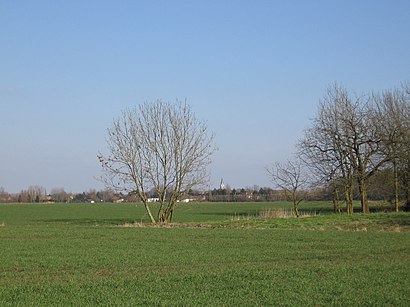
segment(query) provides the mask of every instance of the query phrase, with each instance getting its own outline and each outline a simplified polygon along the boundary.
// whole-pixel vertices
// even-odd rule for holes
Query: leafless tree
[[[317,185],[328,185],[333,191],[333,200],[335,212],[339,210],[339,195],[341,191],[344,195],[346,205],[346,209],[349,214],[353,213],[353,195],[354,171],[349,154],[349,150],[345,145],[347,128],[341,119],[341,115],[348,111],[350,102],[347,91],[335,85],[329,87],[326,95],[320,103],[317,116],[313,119],[312,126],[307,129],[303,138],[299,141],[298,148],[299,155],[301,159],[308,167]]]
[[[410,160],[408,156],[410,151],[410,87],[407,82],[400,90],[389,90],[382,93],[357,97],[353,98],[347,90],[335,84],[329,87],[327,93],[320,104],[318,113],[299,144],[299,155],[316,177],[318,184],[327,184],[334,187],[335,203],[337,203],[338,188],[343,186],[347,205],[347,212],[352,214],[353,206],[353,182],[357,182],[361,198],[362,212],[368,212],[367,187],[369,179],[383,168],[393,167],[395,191],[395,209],[399,209],[399,180],[405,191],[408,183],[405,170],[410,169]]]
[[[369,96],[361,96],[354,98],[344,89],[336,84],[329,87],[326,97],[321,103],[318,115],[302,143],[302,148],[307,148],[313,152],[304,155],[313,167],[319,167],[323,174],[328,172],[328,177],[340,176],[345,184],[346,199],[348,206],[348,212],[352,213],[352,196],[353,177],[357,182],[361,198],[362,212],[368,213],[369,209],[367,193],[367,180],[391,159],[381,151],[382,137],[374,116],[374,105]],[[324,163],[318,163],[321,159]]]
[[[0,187],[0,202],[8,200],[9,196],[9,195],[3,187]]]
[[[35,185],[33,186],[29,186],[27,190],[28,200],[30,202],[41,202],[44,200],[46,193],[46,189],[43,187],[39,185]]]
[[[205,123],[197,119],[189,106],[184,102],[178,101],[172,104],[158,100],[152,103],[145,103],[136,108],[126,110],[119,118],[114,121],[112,128],[108,129],[108,156],[98,155],[104,172],[103,179],[107,187],[119,191],[136,194],[143,202],[149,217],[152,223],[171,221],[177,201],[192,188],[206,184],[208,180],[208,169],[214,149],[213,144],[213,136],[208,134],[208,130]],[[148,199],[148,192],[154,188],[159,198],[159,207],[156,219],[153,214]]]
[[[372,176],[387,162],[388,158],[380,152],[381,140],[381,136],[375,128],[375,122],[371,115],[373,112],[373,107],[367,96],[353,101],[347,99],[347,104],[343,104],[339,114],[341,122],[343,126],[342,145],[346,151],[357,181],[361,199],[362,212],[369,213],[369,208],[367,192],[367,185],[368,179]]]
[[[406,211],[410,211],[410,150],[409,150],[400,158],[399,163],[399,181],[400,181],[404,191],[405,199],[405,203],[404,210]],[[409,145],[410,143],[410,136],[409,138]],[[409,120],[410,122],[410,117]]]
[[[381,152],[389,161],[393,168],[394,180],[395,198],[394,202],[396,211],[399,211],[399,166],[405,162],[407,154],[410,150],[410,101],[407,101],[407,95],[405,90],[394,89],[396,90],[388,90],[380,94],[374,94],[373,99],[375,103],[374,118],[375,128],[378,129],[378,133],[381,137]]]
[[[65,191],[63,187],[55,187],[51,189],[50,194],[55,201],[60,202],[64,202],[68,201],[69,196],[66,191]]]
[[[410,80],[402,85],[403,99],[406,106],[406,111],[404,114],[405,132],[403,141],[406,145],[399,159],[399,179],[403,187],[406,201],[404,208],[406,211],[410,211]]]
[[[293,161],[289,160],[285,163],[281,163],[277,162],[266,170],[271,180],[275,185],[278,188],[282,189],[287,200],[292,202],[295,215],[299,218],[299,212],[298,207],[300,203],[304,200],[305,196],[306,189],[308,186],[308,179],[303,169],[302,163],[299,161]]]

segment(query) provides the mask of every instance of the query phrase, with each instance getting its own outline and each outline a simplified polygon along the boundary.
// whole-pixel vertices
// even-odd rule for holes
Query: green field
[[[147,219],[142,205],[122,204],[66,204],[0,205],[0,306],[137,306],[363,306],[410,306],[410,213],[375,213],[368,215],[356,214],[352,216],[327,214],[329,205],[322,203],[309,203],[303,206],[313,215],[301,218],[260,218],[260,212],[280,207],[290,208],[288,203],[203,203],[199,204],[181,204],[177,209],[172,227],[143,227]]]

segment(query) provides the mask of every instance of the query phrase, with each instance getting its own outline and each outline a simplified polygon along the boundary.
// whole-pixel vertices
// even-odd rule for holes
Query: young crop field
[[[142,204],[54,204],[0,205],[0,306],[252,306],[410,306],[410,213],[373,213],[366,215],[329,214],[330,205],[323,203],[307,203],[303,205],[308,214],[298,218],[288,217],[290,204],[278,203],[195,203],[181,204],[177,207],[172,225],[160,227],[149,226]]]

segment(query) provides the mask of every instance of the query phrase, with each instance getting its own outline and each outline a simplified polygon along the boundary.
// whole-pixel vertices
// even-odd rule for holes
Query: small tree
[[[136,108],[126,110],[119,118],[115,120],[112,128],[108,129],[108,136],[107,140],[109,155],[105,156],[101,154],[97,155],[103,167],[104,174],[102,178],[108,188],[137,195],[143,203],[152,223],[171,221],[175,207],[177,201],[192,188],[206,184],[208,180],[208,173],[207,169],[211,161],[210,158],[214,151],[213,142],[213,136],[208,135],[208,130],[205,123],[197,119],[189,106],[184,102],[177,101],[174,105],[159,100],[152,103],[145,103]],[[156,219],[153,214],[149,202],[149,194],[150,190],[155,190],[159,200],[159,207]]]
[[[299,204],[304,200],[305,196],[306,189],[308,184],[308,179],[306,175],[303,171],[302,165],[300,161],[291,161],[289,160],[284,164],[277,162],[269,168],[267,168],[267,172],[272,181],[276,186],[278,188],[282,189],[287,200],[292,202],[295,215],[299,218],[299,213],[298,208]]]

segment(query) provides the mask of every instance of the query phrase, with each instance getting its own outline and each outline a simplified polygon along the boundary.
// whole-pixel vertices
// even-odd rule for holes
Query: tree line
[[[9,193],[2,187],[0,187],[0,202],[7,203],[65,203],[74,202],[78,203],[83,202],[83,203],[98,202],[114,202],[127,197],[123,195],[115,193],[112,190],[108,189],[99,190],[93,189],[79,193],[66,192],[63,187],[52,188],[48,193],[46,188],[40,185],[32,185],[25,189],[23,189],[18,193]],[[130,201],[135,201],[135,199],[130,199]]]
[[[355,95],[338,84],[331,85],[320,102],[316,115],[300,140],[297,145],[296,158],[284,164],[277,163],[267,170],[269,175],[276,186],[284,190],[292,201],[296,212],[298,203],[303,199],[304,192],[308,189],[322,188],[330,192],[334,205],[335,211],[341,211],[341,203],[345,203],[345,209],[348,214],[353,213],[353,203],[357,190],[360,201],[362,212],[369,213],[369,193],[376,193],[371,188],[377,185],[383,191],[389,193],[388,199],[393,200],[395,210],[399,211],[401,202],[406,210],[410,209],[410,83],[405,83],[399,88],[371,94]]]

